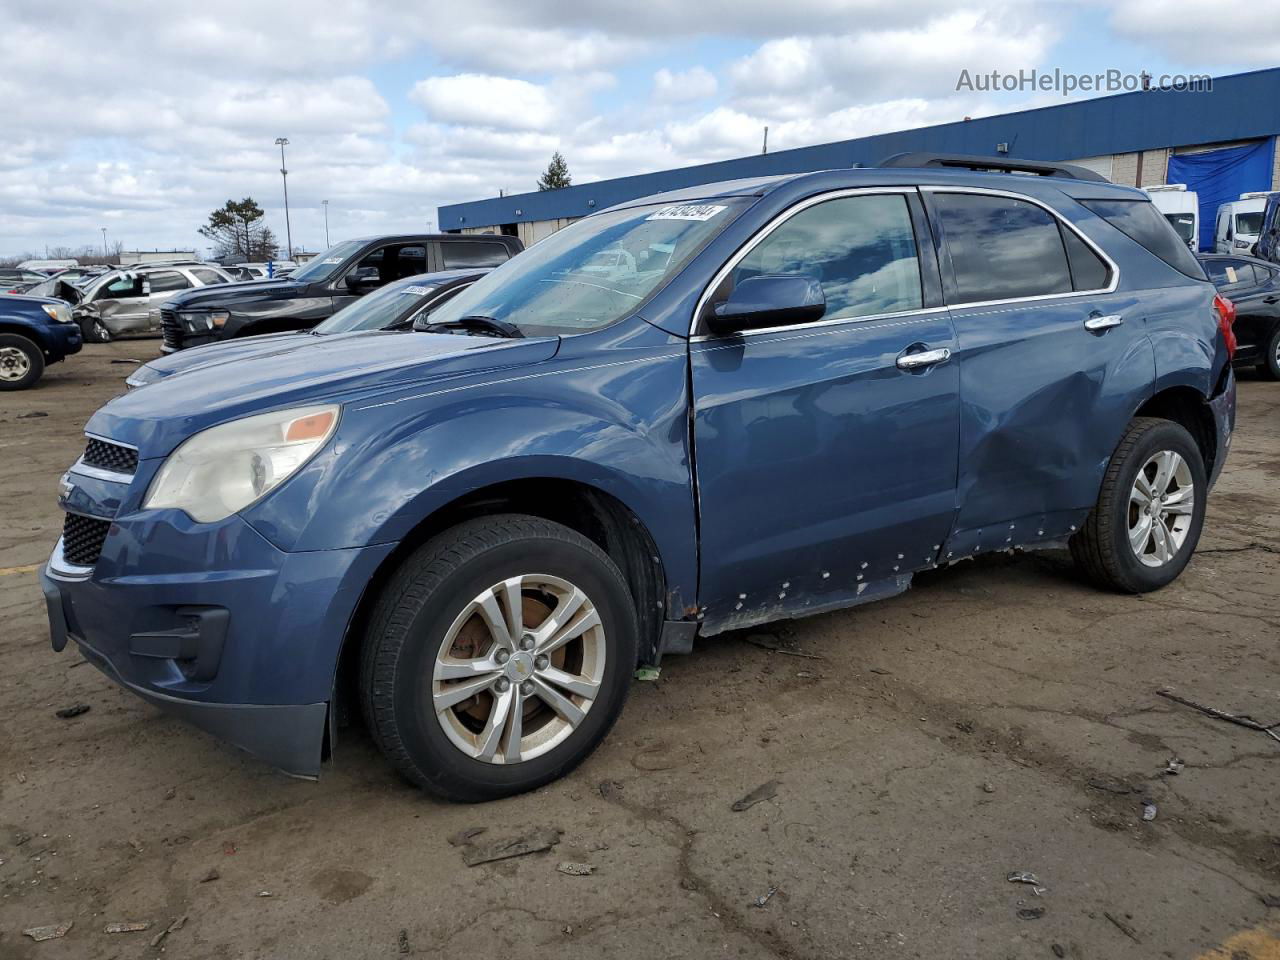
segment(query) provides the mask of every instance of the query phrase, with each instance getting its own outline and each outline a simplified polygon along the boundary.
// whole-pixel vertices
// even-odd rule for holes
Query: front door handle
[[[951,350],[947,348],[940,348],[902,355],[897,358],[896,364],[899,369],[906,370],[916,370],[945,362],[951,358]]]
[[[1124,318],[1120,315],[1092,315],[1084,321],[1084,328],[1092,332],[1095,332],[1104,330],[1121,325]]]
[[[1264,298],[1263,302],[1267,304],[1274,304],[1280,301],[1280,297],[1274,296],[1276,295],[1272,295]]]

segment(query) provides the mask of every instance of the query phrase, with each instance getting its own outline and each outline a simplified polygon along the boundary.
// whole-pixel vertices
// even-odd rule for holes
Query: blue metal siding
[[[437,211],[441,230],[584,216],[618,203],[669,190],[725,180],[875,164],[893,153],[916,151],[995,155],[996,143],[1009,143],[1011,155],[1027,159],[1064,160],[1175,146],[1268,137],[1280,133],[1280,118],[1259,105],[1280,103],[1280,67],[1213,79],[1212,92],[1156,90],[1130,93],[995,116],[861,138],[580,185],[554,191],[528,193],[442,206]]]

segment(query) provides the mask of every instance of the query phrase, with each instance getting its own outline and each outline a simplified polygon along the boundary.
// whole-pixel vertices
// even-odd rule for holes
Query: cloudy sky
[[[1280,64],[1280,0],[1256,0],[1226,16],[1219,0],[1094,2],[873,0],[548,0],[441,2],[240,2],[4,0],[0,29],[0,102],[4,103],[0,156],[0,255],[102,242],[101,228],[128,248],[205,247],[195,231],[224,200],[251,195],[267,208],[269,224],[285,239],[276,136],[286,136],[294,244],[319,250],[325,241],[321,200],[329,199],[331,240],[388,230],[433,228],[438,204],[531,190],[554,149],[564,152],[576,183],[758,152],[764,124],[775,150],[1058,101],[1054,95],[957,93],[959,73],[1023,68],[1228,73]]]

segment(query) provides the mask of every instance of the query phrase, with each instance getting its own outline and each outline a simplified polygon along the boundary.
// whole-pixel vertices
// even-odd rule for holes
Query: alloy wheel
[[[1162,450],[1152,455],[1137,473],[1130,495],[1128,513],[1128,532],[1130,545],[1139,561],[1149,567],[1160,567],[1174,559],[1185,542],[1192,525],[1195,508],[1195,490],[1189,465],[1181,455],[1171,450]]]
[[[513,764],[543,755],[565,741],[582,722],[599,693],[606,662],[605,634],[599,613],[589,597],[571,582],[550,575],[526,574],[495,583],[471,600],[454,620],[441,643],[433,665],[431,709],[450,741],[467,756],[486,763]]]

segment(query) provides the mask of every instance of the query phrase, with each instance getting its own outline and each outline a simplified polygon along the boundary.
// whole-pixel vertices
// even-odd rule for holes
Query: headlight
[[[338,423],[339,407],[335,405],[317,405],[252,416],[213,427],[186,440],[170,455],[155,478],[144,503],[144,508],[178,508],[198,522],[214,522],[237,512],[257,501],[302,467],[327,441]]]
[[[57,322],[66,323],[70,323],[74,322],[69,307],[64,304],[42,304],[42,308],[48,315],[51,318]]]
[[[219,309],[207,311],[180,311],[178,315],[189,330],[197,333],[220,328],[225,325],[230,315],[228,310]]]

